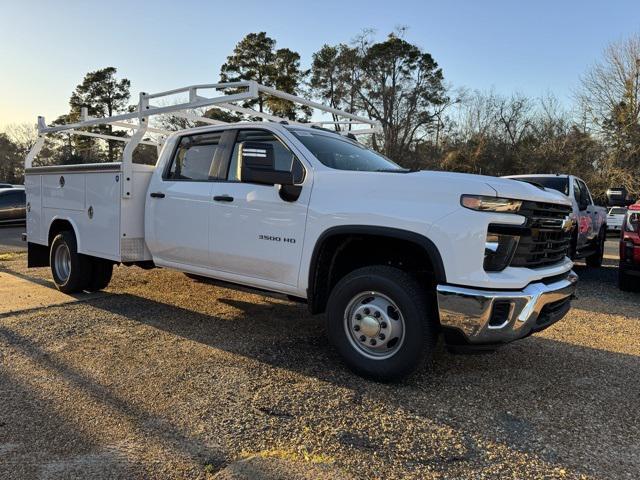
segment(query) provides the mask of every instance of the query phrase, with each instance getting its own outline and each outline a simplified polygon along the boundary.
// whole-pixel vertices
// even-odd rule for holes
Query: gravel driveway
[[[324,338],[323,317],[310,317],[303,305],[201,283],[171,271],[118,267],[107,295],[79,302],[0,315],[0,478],[320,478],[639,478],[640,454],[640,294],[623,294],[615,287],[616,269],[612,261],[602,269],[575,268],[582,278],[574,308],[564,320],[543,333],[508,346],[493,354],[474,356],[451,355],[441,348],[432,364],[398,385],[379,385],[354,376],[345,369]],[[23,254],[0,261],[0,271],[39,282],[49,277],[48,269],[26,270]]]

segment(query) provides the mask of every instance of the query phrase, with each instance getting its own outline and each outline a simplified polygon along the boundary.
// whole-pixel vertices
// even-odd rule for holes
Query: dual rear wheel
[[[75,293],[83,291],[98,291],[107,287],[112,277],[113,263],[107,260],[92,257],[78,253],[75,235],[70,231],[63,231],[56,235],[51,244],[50,251],[50,264],[54,282],[59,290],[65,293]]]

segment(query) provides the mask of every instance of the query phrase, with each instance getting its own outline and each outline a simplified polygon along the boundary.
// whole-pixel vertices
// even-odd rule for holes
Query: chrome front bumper
[[[578,276],[571,270],[565,277],[550,283],[540,282],[532,283],[522,290],[516,291],[492,291],[446,285],[437,285],[437,296],[441,326],[457,330],[463,334],[467,343],[474,344],[485,344],[504,343],[524,337],[533,332],[541,330],[562,318],[568,311],[571,298],[575,292]],[[494,305],[500,305],[494,313]]]

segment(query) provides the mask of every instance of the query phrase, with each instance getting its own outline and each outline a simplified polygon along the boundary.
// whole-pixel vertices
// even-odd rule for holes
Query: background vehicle
[[[573,216],[576,224],[572,233],[572,239],[569,252],[570,258],[574,260],[584,258],[588,266],[599,267],[602,263],[607,230],[606,209],[595,205],[588,188],[584,181],[572,175],[546,174],[537,174],[533,175],[520,175],[504,177],[533,183],[548,189],[553,189],[568,197],[572,204]]]
[[[633,200],[625,187],[611,187],[606,191],[607,201],[607,206],[614,206],[625,207],[633,203]]]
[[[9,188],[17,187],[17,186],[12,184],[6,183],[0,183],[0,189]]]
[[[619,285],[620,289],[627,291],[640,289],[640,204],[637,203],[629,206],[624,220],[623,225],[620,243],[619,280]]]
[[[620,232],[624,221],[627,210],[625,207],[609,207],[607,215],[607,232]]]
[[[16,187],[11,188],[0,188],[0,225],[13,224],[24,224],[26,221],[26,200],[24,188]]]
[[[383,381],[398,378],[415,369],[426,355],[432,354],[438,334],[443,331],[448,344],[490,349],[548,327],[568,313],[577,278],[566,255],[570,241],[571,205],[565,197],[522,182],[457,173],[409,171],[347,137],[309,124],[283,123],[273,116],[251,110],[251,114],[271,121],[217,125],[167,133],[156,167],[132,164],[132,150],[148,136],[148,116],[211,105],[238,110],[228,102],[255,99],[261,92],[347,118],[354,136],[377,130],[377,123],[247,81],[230,84],[199,85],[157,94],[141,94],[138,112],[51,127],[39,118],[40,135],[67,130],[82,134],[82,128],[101,123],[128,125],[137,132],[126,141],[122,163],[59,166],[31,168],[31,162],[38,150],[35,146],[25,161],[29,211],[27,222],[29,266],[50,266],[57,287],[64,292],[103,289],[109,282],[114,263],[162,267],[283,294],[307,303],[312,313],[326,312],[328,336],[347,364],[357,373]],[[148,101],[188,91],[188,103],[156,107]],[[237,93],[210,98],[199,95],[200,90],[233,88]],[[136,118],[137,124],[123,123]]]

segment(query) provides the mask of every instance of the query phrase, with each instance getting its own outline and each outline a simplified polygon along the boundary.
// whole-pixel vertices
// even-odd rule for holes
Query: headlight
[[[513,213],[518,212],[522,204],[521,200],[508,199],[495,197],[475,195],[462,195],[460,201],[462,206],[473,210],[482,211],[487,211],[507,213]]]
[[[484,271],[501,271],[510,264],[517,247],[519,240],[519,236],[497,233],[488,232],[485,243]]]

